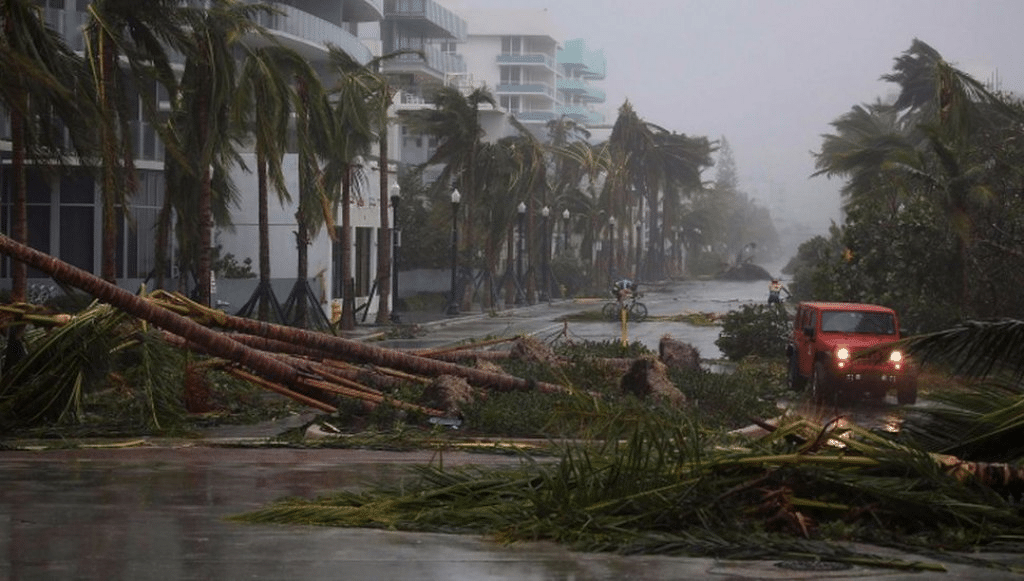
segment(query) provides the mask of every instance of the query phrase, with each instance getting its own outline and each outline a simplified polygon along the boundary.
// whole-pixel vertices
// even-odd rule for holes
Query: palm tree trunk
[[[114,201],[118,185],[117,173],[120,167],[118,152],[118,137],[116,129],[115,82],[117,53],[113,50],[113,42],[107,34],[100,34],[99,39],[100,49],[100,77],[98,85],[101,92],[99,99],[102,110],[101,119],[101,144],[103,163],[101,170],[102,174],[101,209],[102,215],[101,254],[101,277],[109,283],[116,283],[116,257],[117,235],[115,206]]]
[[[300,209],[296,216],[297,220],[296,240],[297,248],[297,273],[296,284],[306,286],[308,278],[308,247],[310,243],[307,226],[302,217],[302,210]],[[304,328],[307,323],[307,301],[304,293],[296,297],[301,297],[295,304],[295,311],[294,324]]]
[[[211,306],[211,291],[212,281],[211,277],[212,259],[212,194],[211,173],[209,168],[205,168],[202,173],[200,187],[198,208],[199,222],[198,261],[197,260],[198,299],[200,303],[206,306]]]
[[[261,146],[257,144],[256,157],[258,188],[259,269],[259,285],[262,290],[259,299],[258,312],[257,316],[259,320],[266,321],[269,317],[269,300],[268,291],[270,287],[271,270],[270,265],[269,230],[269,211],[266,156]]]
[[[11,233],[17,242],[27,245],[27,182],[26,178],[25,121],[23,114],[13,110],[10,115],[12,139],[12,168],[14,183]],[[11,275],[12,281],[11,298],[12,302],[25,302],[27,298],[27,267],[25,263],[14,259],[11,264]]]
[[[0,234],[0,253],[39,269],[57,281],[76,287],[122,311],[181,337],[201,348],[211,355],[241,364],[269,379],[291,385],[297,385],[298,374],[295,369],[229,338],[224,334],[212,331],[193,321],[161,307],[107,282],[91,274]]]
[[[248,318],[226,315],[218,318],[217,323],[227,329],[302,346],[330,355],[332,359],[380,366],[429,377],[437,377],[441,375],[452,375],[464,378],[470,383],[479,387],[503,391],[522,391],[536,389],[547,392],[563,392],[569,389],[559,385],[519,378],[501,373],[497,373],[436,360],[337,336],[305,329],[256,321]]]
[[[383,127],[380,132],[379,143],[379,185],[380,227],[378,231],[377,276],[379,295],[379,300],[376,321],[378,325],[387,324],[390,318],[390,284],[392,263],[392,256],[391,249],[394,229],[398,225],[393,225],[389,228],[388,212],[389,208],[388,187],[388,151],[387,128]]]
[[[168,259],[170,244],[169,240],[171,228],[170,224],[172,212],[172,208],[169,196],[165,192],[165,198],[158,217],[157,229],[155,247],[155,288],[163,289],[165,285],[165,275],[167,272]]]
[[[343,290],[341,330],[351,330],[355,328],[355,306],[354,285],[352,281],[352,244],[350,215],[351,183],[351,166],[346,164],[344,177],[342,181],[342,197],[341,201],[342,209],[341,245],[341,273],[343,284]]]

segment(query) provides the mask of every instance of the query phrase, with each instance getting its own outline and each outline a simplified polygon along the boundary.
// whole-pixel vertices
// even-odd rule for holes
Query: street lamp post
[[[569,249],[569,228],[570,212],[567,208],[562,212],[563,226],[563,253],[568,253]]]
[[[392,193],[390,197],[390,201],[392,210],[392,226],[391,231],[392,237],[392,272],[391,307],[390,320],[395,323],[400,323],[400,318],[397,313],[398,307],[398,300],[399,278],[398,267],[399,263],[398,258],[400,243],[398,224],[398,211],[400,199],[400,186],[396,183],[392,188]]]
[[[461,196],[458,190],[454,189],[451,195],[452,215],[451,267],[450,294],[450,302],[447,309],[447,315],[455,315],[459,314],[459,301],[456,295],[458,259],[458,224],[457,226],[459,204],[461,200]]]
[[[542,285],[540,299],[542,301],[550,301],[550,290],[549,286],[550,280],[549,276],[550,246],[550,236],[548,230],[548,219],[550,214],[550,210],[548,206],[544,206],[541,211],[542,221],[542,253]]]
[[[526,207],[525,202],[520,202],[517,207],[518,217],[517,221],[518,231],[518,239],[516,265],[516,305],[522,305],[525,301],[523,282],[523,264],[524,242],[524,222]]]
[[[635,266],[636,270],[635,275],[639,280],[641,266],[643,263],[644,256],[643,249],[642,226],[641,221],[637,220],[635,224],[635,242],[636,246],[635,253]],[[651,259],[650,254],[652,249],[648,249],[647,258],[649,262]],[[645,275],[649,273],[645,269]]]
[[[616,267],[615,262],[615,230],[616,220],[614,216],[609,216],[609,248],[608,252],[609,258],[609,280],[614,279]]]

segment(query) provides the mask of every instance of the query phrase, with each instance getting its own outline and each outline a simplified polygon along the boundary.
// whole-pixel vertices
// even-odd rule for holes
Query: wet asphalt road
[[[492,313],[470,312],[451,317],[438,313],[416,313],[405,317],[421,324],[419,332],[409,338],[388,338],[372,328],[361,329],[358,335],[382,346],[403,349],[419,349],[439,347],[473,339],[533,335],[546,341],[561,337],[570,340],[617,341],[623,338],[622,325],[617,321],[594,320],[559,322],[564,316],[583,313],[597,313],[610,300],[600,297],[538,303],[533,305],[509,308]],[[696,346],[704,359],[718,359],[722,354],[714,343],[720,331],[718,326],[695,326],[687,323],[666,321],[665,318],[694,313],[708,313],[723,314],[747,304],[759,304],[767,299],[767,284],[763,281],[742,282],[734,281],[679,281],[642,286],[642,301],[649,309],[649,320],[629,323],[625,330],[626,341],[639,341],[656,351],[660,337],[667,335]]]
[[[409,464],[514,463],[515,458],[449,452],[440,457],[430,452],[402,453],[340,450],[247,449],[222,446],[229,440],[270,438],[287,426],[263,425],[212,433],[197,441],[140,440],[122,448],[86,448],[40,451],[0,451],[0,580],[226,580],[245,579],[474,581],[485,580],[588,581],[708,579],[738,580],[773,579],[999,580],[1024,578],[1009,572],[946,562],[947,573],[931,574],[855,567],[836,571],[792,570],[774,562],[578,554],[547,543],[525,543],[507,546],[477,537],[405,533],[373,530],[239,524],[226,517],[261,507],[280,496],[314,497],[334,490],[359,488],[369,482],[397,483],[410,476]],[[619,324],[609,322],[557,323],[563,313],[600,308],[603,301],[563,301],[488,315],[446,318],[424,326],[422,334],[410,340],[388,340],[383,345],[430,348],[474,338],[531,334],[547,339],[560,333],[574,339],[614,340],[620,338]],[[687,282],[646,290],[645,300],[653,317],[682,314],[688,311],[725,312],[747,302],[763,301],[764,284]],[[717,359],[717,327],[698,327],[655,320],[628,326],[629,337],[655,348],[662,334],[695,344],[706,359]],[[866,417],[898,426],[897,406],[889,402],[838,409],[818,409],[797,396],[790,405],[823,422],[842,414],[859,423]],[[1024,567],[1024,559],[1014,554],[992,557]],[[877,548],[880,555],[917,559]],[[368,328],[364,338],[371,341],[375,332]]]

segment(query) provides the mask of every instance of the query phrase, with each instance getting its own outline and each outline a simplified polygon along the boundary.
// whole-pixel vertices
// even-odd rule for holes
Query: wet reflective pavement
[[[419,326],[414,336],[396,338],[372,327],[360,328],[353,336],[386,347],[401,349],[423,349],[440,347],[474,339],[532,335],[544,340],[599,341],[618,341],[624,336],[620,322],[596,319],[561,321],[564,317],[586,313],[597,314],[609,299],[599,297],[536,303],[532,305],[499,309],[494,312],[473,311],[450,317],[440,313],[399,313],[408,322],[414,322]],[[656,351],[660,337],[667,335],[695,346],[704,359],[718,359],[722,354],[714,343],[720,331],[718,326],[696,326],[688,323],[671,321],[666,318],[693,313],[711,313],[721,315],[747,304],[759,304],[767,299],[767,284],[763,281],[708,281],[688,280],[646,285],[641,285],[642,301],[648,308],[650,317],[646,321],[628,323],[624,333],[628,342],[637,341]]]
[[[313,497],[335,490],[356,488],[376,479],[394,483],[412,476],[406,471],[410,463],[436,463],[442,459],[428,452],[405,453],[340,450],[245,449],[204,446],[201,442],[183,443],[148,441],[144,447],[50,451],[0,451],[0,580],[56,579],[141,581],[146,580],[327,579],[444,581],[513,580],[543,581],[725,579],[866,579],[919,580],[936,575],[859,567],[837,571],[791,570],[774,561],[723,561],[707,558],[648,557],[574,553],[549,543],[498,544],[475,536],[408,533],[375,530],[243,524],[225,518],[254,509],[283,496]],[[1016,574],[947,563],[942,579],[1021,579]],[[444,464],[517,462],[511,457],[445,452]],[[881,555],[900,557],[895,552],[878,550]]]
[[[289,422],[212,430],[199,440],[141,439],[116,448],[117,442],[104,442],[102,448],[0,451],[0,580],[70,579],[83,580],[145,580],[326,579],[447,581],[506,580],[567,581],[717,579],[893,579],[1000,580],[1024,577],[979,566],[945,563],[946,574],[924,573],[857,567],[838,571],[800,570],[778,566],[777,561],[723,561],[707,558],[646,557],[575,553],[550,543],[497,544],[485,538],[358,529],[242,524],[226,518],[261,507],[282,496],[314,497],[337,490],[359,488],[369,482],[401,483],[412,464],[510,463],[516,458],[454,452],[383,452],[359,450],[309,450],[226,447],[231,441],[261,441],[303,421],[299,416]],[[472,338],[533,334],[543,338],[562,332],[569,338],[618,339],[619,325],[609,322],[555,323],[562,313],[599,308],[603,300],[544,304],[492,314],[445,318],[427,325],[410,347],[440,346]],[[677,315],[688,311],[725,312],[747,302],[763,301],[764,283],[684,283],[648,291],[644,298],[653,316]],[[719,356],[713,344],[719,330],[657,320],[628,326],[629,337],[654,347],[664,333],[695,344],[706,359]],[[1003,555],[999,561],[1024,567],[1024,556]],[[878,554],[916,561],[921,558],[876,548]],[[872,414],[888,418],[893,410],[884,402]],[[818,410],[824,419],[845,410]],[[368,328],[364,338],[371,340],[375,332]]]

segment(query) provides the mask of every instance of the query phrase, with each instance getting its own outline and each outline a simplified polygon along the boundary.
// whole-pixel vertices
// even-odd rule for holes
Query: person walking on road
[[[782,303],[781,293],[784,291],[788,299],[791,295],[790,291],[777,279],[772,279],[769,288],[768,305],[777,304],[781,305]]]

